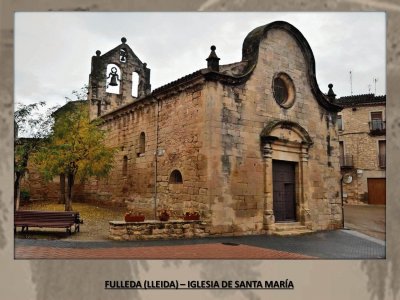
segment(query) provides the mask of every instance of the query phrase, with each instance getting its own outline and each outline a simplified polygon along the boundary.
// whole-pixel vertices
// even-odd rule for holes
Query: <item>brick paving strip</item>
[[[312,259],[316,257],[299,254],[251,246],[243,245],[207,244],[199,244],[195,245],[167,246],[141,247],[118,247],[96,248],[72,248],[54,247],[32,246],[16,246],[15,251],[15,259],[111,259]]]
[[[116,258],[129,259],[253,259],[308,259],[312,258],[327,259],[381,259],[386,257],[386,251],[385,242],[364,235],[350,230],[336,230],[338,231],[321,232],[305,235],[284,237],[259,235],[252,236],[218,237],[195,239],[188,239],[124,242],[100,240],[96,241],[46,240],[42,239],[20,238],[15,238],[15,259],[44,258],[59,259],[68,258],[85,258],[112,259]]]

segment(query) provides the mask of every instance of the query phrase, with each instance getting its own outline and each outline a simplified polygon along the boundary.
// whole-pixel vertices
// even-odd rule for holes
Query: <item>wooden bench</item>
[[[79,212],[65,211],[41,211],[23,210],[19,210],[14,213],[14,229],[16,233],[17,227],[21,227],[21,231],[28,231],[29,227],[36,227],[43,228],[41,227],[52,228],[65,228],[68,233],[72,233],[71,229],[73,225],[75,232],[79,232],[80,228],[79,225],[84,223],[80,218]]]

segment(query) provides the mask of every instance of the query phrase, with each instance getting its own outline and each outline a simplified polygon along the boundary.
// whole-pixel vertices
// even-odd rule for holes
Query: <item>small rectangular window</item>
[[[382,112],[371,112],[371,120],[378,120],[382,121]]]
[[[139,157],[144,156],[146,148],[146,140],[145,133],[143,132],[141,132],[137,141],[136,150],[137,157]]]
[[[339,152],[340,158],[343,158],[344,156],[344,145],[343,141],[339,141]]]
[[[344,143],[343,141],[339,141],[339,152],[340,158],[339,156],[340,162],[341,169],[342,168],[353,168],[353,156],[347,152],[346,154],[345,149]]]
[[[336,121],[338,128],[339,131],[343,131],[343,122],[342,117],[343,116],[339,115],[337,117],[337,123]]]
[[[383,130],[384,126],[383,121],[382,112],[371,112],[371,130],[375,131],[378,130]]]

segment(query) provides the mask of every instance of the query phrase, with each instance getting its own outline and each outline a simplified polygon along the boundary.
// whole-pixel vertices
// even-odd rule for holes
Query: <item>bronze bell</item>
[[[120,81],[119,78],[118,74],[117,73],[117,69],[118,68],[112,67],[108,77],[106,78],[110,78],[111,75],[111,79],[109,85],[110,86],[118,86],[117,80]]]
[[[116,86],[118,85],[117,80],[118,75],[116,74],[112,74],[111,76],[111,80],[109,84],[111,86]]]

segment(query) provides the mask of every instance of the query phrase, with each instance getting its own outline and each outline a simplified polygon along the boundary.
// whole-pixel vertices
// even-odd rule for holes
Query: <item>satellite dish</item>
[[[344,174],[343,181],[343,182],[347,184],[351,183],[353,178],[352,177],[351,175],[347,174],[345,176]]]

